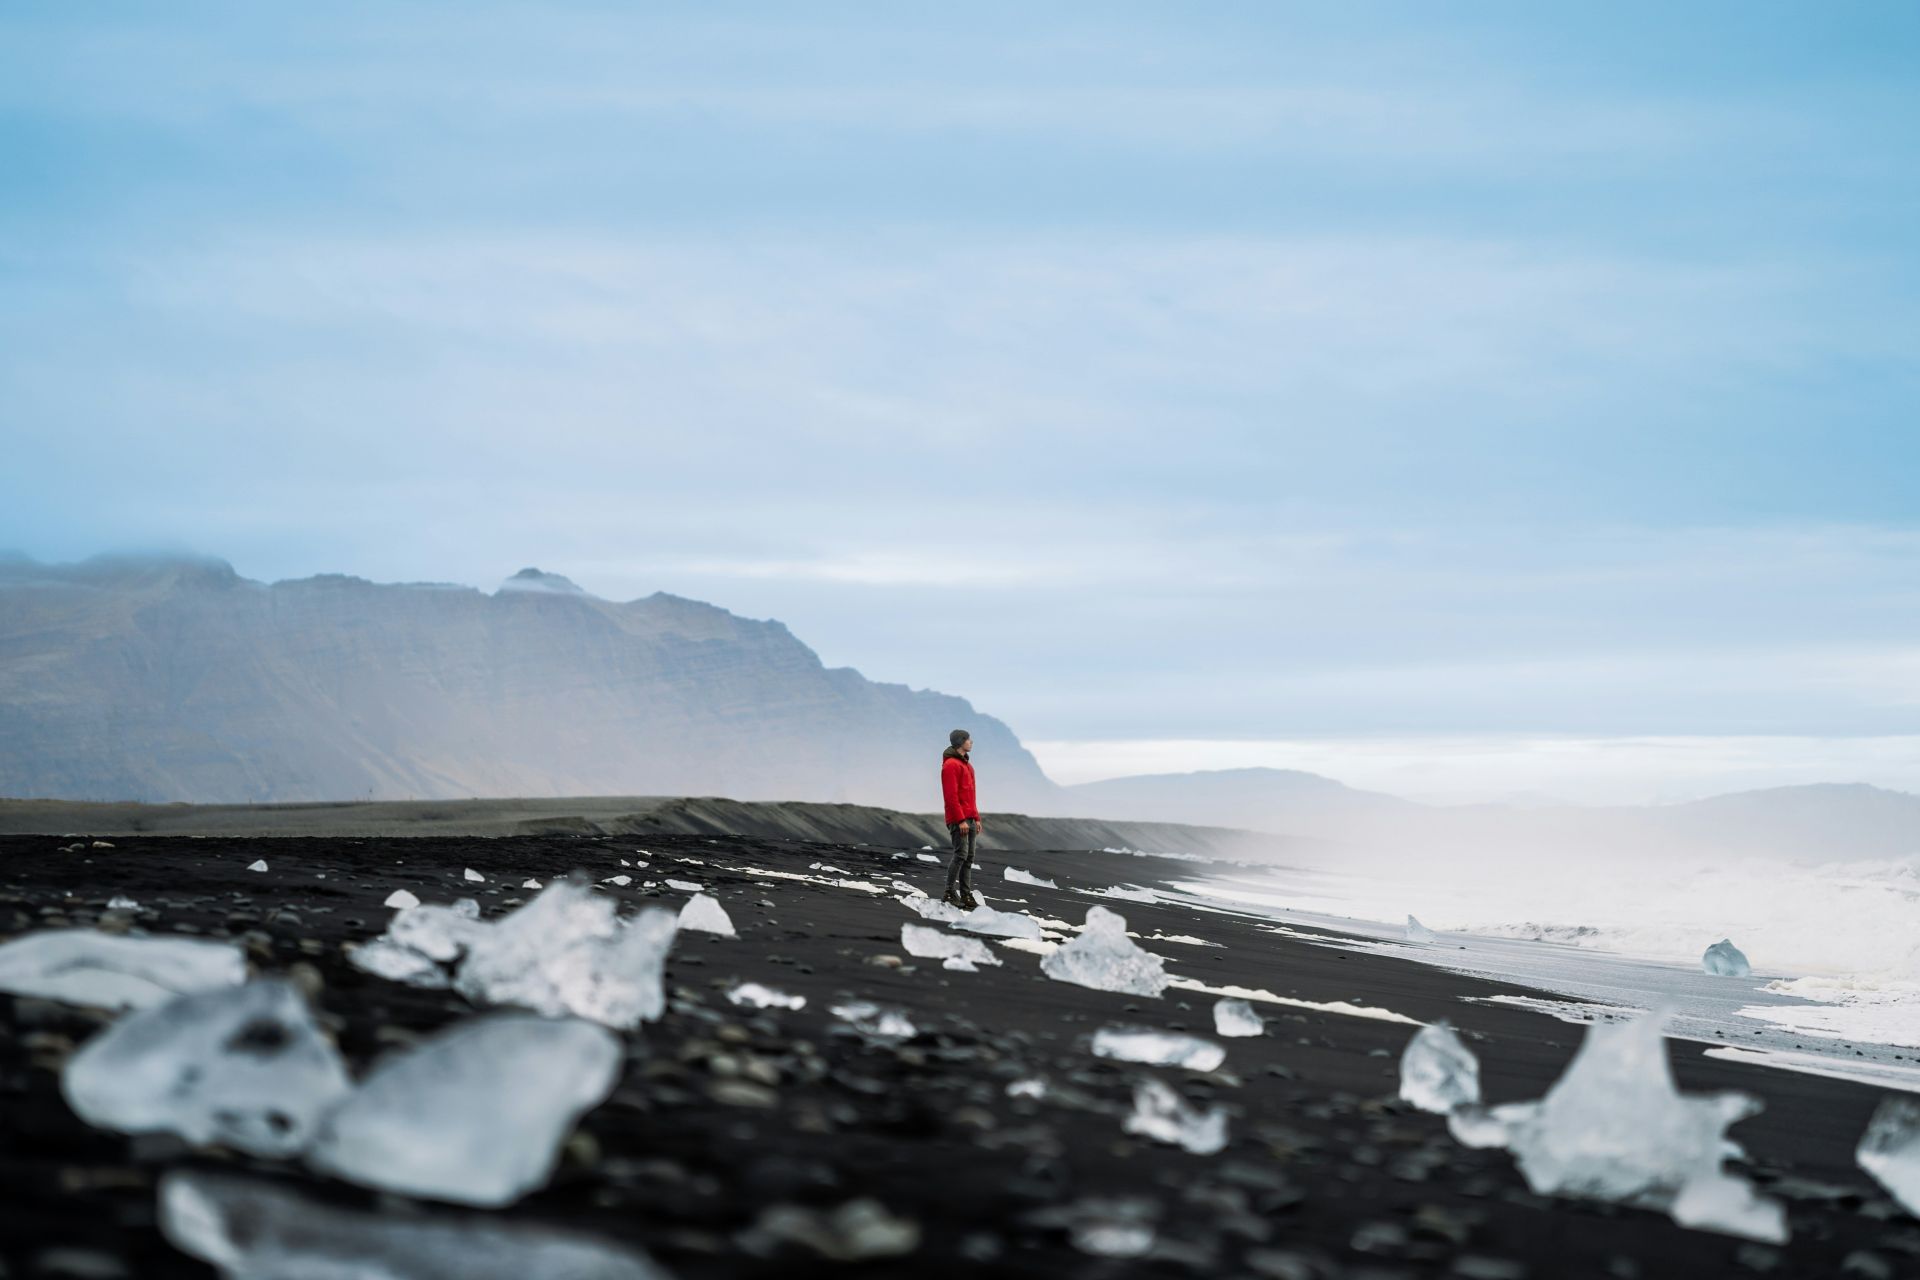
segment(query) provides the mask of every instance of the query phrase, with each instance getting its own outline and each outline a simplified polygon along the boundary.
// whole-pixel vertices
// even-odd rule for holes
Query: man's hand
[[[981,819],[976,817],[972,820],[973,824],[973,828],[976,834],[980,830],[983,824]]]

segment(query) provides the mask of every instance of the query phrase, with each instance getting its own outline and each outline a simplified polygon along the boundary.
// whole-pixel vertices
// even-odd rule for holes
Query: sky
[[[1920,164],[1920,6],[1889,4],[820,5],[23,3],[0,11],[0,546],[52,561],[136,548],[193,549],[264,581],[327,572],[488,586],[533,564],[615,599],[668,591],[785,622],[830,664],[961,695],[1014,726],[1059,780],[1262,763],[1441,800],[1540,792],[1586,800],[1676,799],[1744,785],[1857,779],[1920,790]]]

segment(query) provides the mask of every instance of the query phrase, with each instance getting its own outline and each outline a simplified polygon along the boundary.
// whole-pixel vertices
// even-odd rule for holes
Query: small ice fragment
[[[245,954],[231,944],[187,938],[133,937],[75,929],[34,932],[0,945],[0,991],[105,1008],[143,1008],[164,1003],[182,994],[242,984],[247,976]]]
[[[1475,1106],[1481,1101],[1478,1060],[1445,1021],[1438,1021],[1422,1029],[1411,1038],[1401,1058],[1401,1078],[1399,1096],[1419,1109],[1439,1114],[1448,1114],[1463,1106]]]
[[[267,872],[269,869],[268,865],[264,859],[257,859],[245,869],[252,872]]]
[[[383,906],[401,909],[407,909],[420,906],[420,899],[413,893],[405,889],[395,889],[384,901]]]
[[[980,965],[999,966],[1002,962],[985,943],[975,938],[957,936],[929,927],[908,923],[901,926],[902,946],[909,954],[917,957],[962,961],[961,965],[947,965],[954,968],[969,968]]]
[[[289,1156],[305,1148],[321,1118],[351,1087],[338,1053],[318,1029],[299,990],[288,981],[268,980],[192,994],[129,1015],[88,1042],[69,1060],[61,1079],[62,1090],[76,1114],[94,1126],[130,1133],[172,1132],[195,1144],[221,1143],[261,1156]]]
[[[906,1015],[868,1001],[854,1001],[832,1006],[831,1011],[834,1016],[843,1020],[863,1037],[882,1042],[896,1042],[911,1039],[917,1034],[917,1029]]]
[[[1246,1000],[1234,998],[1226,998],[1218,1001],[1214,1007],[1214,1017],[1216,1033],[1226,1037],[1251,1037],[1264,1035],[1264,1020]]]
[[[842,869],[820,862],[816,862],[809,865],[810,870],[838,875],[845,875],[850,874]]]
[[[894,1216],[876,1200],[864,1198],[850,1201],[833,1210],[822,1210],[795,1204],[777,1204],[762,1210],[751,1227],[739,1239],[746,1252],[763,1257],[775,1253],[784,1245],[801,1245],[823,1258],[841,1264],[912,1254],[920,1245],[921,1229],[913,1220]]]
[[[536,879],[530,878],[522,882],[521,888],[531,890],[538,890],[543,887],[541,882]]]
[[[805,996],[791,995],[754,982],[745,982],[728,991],[728,1000],[736,1005],[758,1008],[778,1008],[796,1010],[804,1007],[807,1002]]]
[[[1212,1071],[1221,1065],[1225,1057],[1225,1047],[1213,1042],[1189,1035],[1146,1028],[1125,1028],[1111,1027],[1098,1030],[1092,1038],[1092,1052],[1097,1056],[1158,1066],[1174,1066],[1202,1072]]]
[[[1857,1148],[1857,1162],[1888,1190],[1911,1214],[1920,1215],[1920,1100],[1891,1094],[1883,1101],[1875,1112]]]
[[[1155,997],[1160,996],[1168,983],[1162,960],[1138,947],[1127,935],[1125,918],[1097,904],[1088,910],[1082,932],[1042,959],[1041,970],[1051,978],[1099,990]]]
[[[978,967],[971,958],[955,955],[949,955],[942,960],[942,969],[967,972],[978,972]]]
[[[714,899],[702,893],[697,893],[684,904],[679,915],[679,927],[685,930],[709,933],[731,938],[737,936],[735,928],[725,909]]]
[[[1010,1097],[1022,1097],[1036,1099],[1044,1098],[1047,1092],[1047,1086],[1044,1080],[1036,1077],[1013,1081],[1006,1086],[1005,1093]]]
[[[289,1280],[293,1277],[332,1277],[347,1280],[669,1280],[668,1274],[643,1256],[586,1238],[478,1217],[441,1218],[343,1209],[310,1201],[280,1184],[259,1179],[183,1169],[165,1173],[159,1187],[159,1225],[167,1240],[183,1252],[212,1264],[226,1280]]]
[[[1417,918],[1409,913],[1405,929],[1405,934],[1407,941],[1415,943],[1431,943],[1437,941],[1434,933],[1420,922]]]
[[[1723,1160],[1739,1149],[1724,1137],[1726,1127],[1761,1110],[1759,1099],[1743,1094],[1682,1095],[1675,1086],[1662,1033],[1663,1015],[1657,1012],[1635,1020],[1591,1025],[1572,1063],[1541,1100],[1491,1108],[1463,1107],[1450,1114],[1449,1127],[1468,1146],[1507,1146],[1532,1190],[1663,1208],[1678,1223],[1777,1244],[1788,1239],[1784,1213],[1779,1203],[1753,1195],[1749,1183],[1721,1169]]]
[[[666,883],[669,888],[685,892],[693,892],[697,893],[702,891],[703,886],[695,882],[669,878]]]
[[[916,858],[920,861],[939,864],[941,860],[937,855],[925,852],[916,853]]]
[[[924,898],[928,896],[924,890],[900,880],[893,880],[889,887],[894,891],[910,898]]]
[[[1122,900],[1153,904],[1159,901],[1158,895],[1151,889],[1134,886],[1121,886],[1115,885],[1102,890],[1095,891],[1097,895]]]
[[[91,847],[97,849],[111,849],[115,847],[111,842],[100,840],[92,840]]]
[[[1223,1149],[1227,1142],[1225,1109],[1216,1105],[1203,1113],[1185,1102],[1173,1089],[1160,1080],[1149,1078],[1136,1083],[1134,1094],[1135,1111],[1125,1119],[1124,1132],[1142,1135],[1155,1141],[1178,1146],[1194,1154],[1211,1155]]]
[[[484,882],[486,877],[471,868],[466,868],[463,873],[464,880],[470,882]]]
[[[1026,871],[1010,867],[1003,869],[1003,876],[1006,881],[1039,887],[1058,888],[1057,884],[1053,881],[1041,878]]]
[[[602,1102],[618,1079],[622,1058],[620,1039],[603,1027],[577,1019],[550,1019],[520,1013],[472,1018],[384,1060],[324,1122],[307,1158],[315,1168],[368,1187],[489,1208],[504,1206],[546,1183],[561,1145],[580,1115]]]
[[[1701,960],[1704,973],[1719,976],[1747,977],[1751,974],[1750,964],[1747,958],[1730,940],[1724,939],[1708,947]]]
[[[626,887],[632,883],[632,876],[624,874],[619,874],[605,879],[602,883],[607,883],[612,884],[618,887]]]
[[[140,904],[135,900],[125,895],[116,895],[108,901],[107,906],[108,910],[123,911],[136,911],[140,909]]]

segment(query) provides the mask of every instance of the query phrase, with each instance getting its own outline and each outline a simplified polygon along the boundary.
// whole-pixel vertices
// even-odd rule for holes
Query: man
[[[971,885],[975,843],[981,824],[976,799],[974,772],[970,762],[971,739],[969,731],[955,728],[950,735],[950,745],[943,754],[941,773],[945,820],[951,835],[953,854],[943,901],[960,909],[970,910],[980,905]]]

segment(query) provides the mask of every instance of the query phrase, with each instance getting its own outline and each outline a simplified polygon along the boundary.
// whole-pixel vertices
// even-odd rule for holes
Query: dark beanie
[[[971,738],[970,732],[964,729],[956,729],[950,732],[950,745],[956,749]]]

